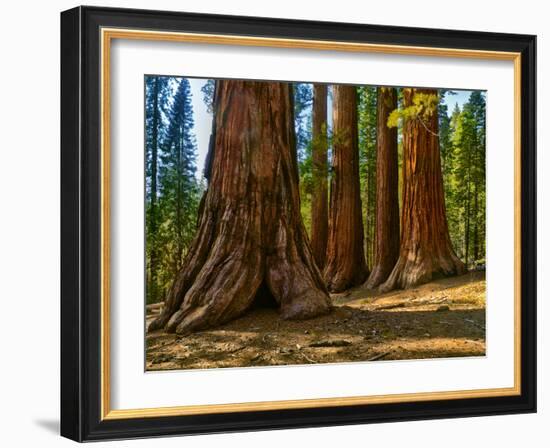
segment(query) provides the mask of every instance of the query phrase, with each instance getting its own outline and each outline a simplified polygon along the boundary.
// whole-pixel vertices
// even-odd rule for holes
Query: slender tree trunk
[[[440,157],[438,130],[438,116],[436,112],[422,111],[418,118],[407,119],[404,125],[404,137],[403,172],[404,186],[402,216],[402,231],[399,258],[387,281],[380,286],[380,291],[388,291],[395,288],[408,288],[431,280],[438,277],[465,273],[465,267],[455,254],[450,240],[446,216]],[[436,96],[438,91],[430,89],[409,89],[404,89],[404,107],[412,106],[415,93],[422,93]]]
[[[329,235],[327,249],[327,259],[324,275],[329,291],[338,292],[363,283],[368,275],[364,254],[362,212],[360,193],[358,140],[357,125],[357,105],[356,88],[352,86],[336,85],[333,89],[333,142],[332,173],[330,197],[329,226]]]
[[[314,84],[312,128],[312,158],[313,168],[312,172],[313,180],[311,214],[311,244],[314,257],[319,269],[323,269],[325,264],[326,256],[328,232],[328,177],[327,150],[327,86],[323,84]]]
[[[390,113],[397,108],[397,92],[395,88],[378,88],[377,115],[377,154],[376,177],[376,199],[375,254],[373,267],[366,285],[370,288],[375,288],[385,281],[392,271],[399,256],[400,239],[398,189],[398,152],[397,127],[388,128],[387,121]]]
[[[169,292],[164,311],[150,326],[150,330],[160,329],[181,334],[216,326],[242,315],[253,303],[259,291],[268,292],[280,307],[281,316],[286,319],[305,319],[327,312],[331,309],[330,299],[320,273],[315,263],[300,213],[298,175],[295,150],[291,86],[285,83],[240,81],[218,81],[216,88],[215,113],[215,141],[209,169],[209,185],[201,208],[200,227],[183,264]]]

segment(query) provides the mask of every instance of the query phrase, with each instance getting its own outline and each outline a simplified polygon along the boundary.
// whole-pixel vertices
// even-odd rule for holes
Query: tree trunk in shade
[[[314,84],[312,128],[312,173],[313,181],[311,215],[311,244],[314,257],[319,269],[323,269],[325,264],[326,256],[328,232],[328,176],[327,153],[327,86],[323,84]]]
[[[403,137],[403,200],[401,226],[402,232],[399,258],[387,281],[380,286],[380,291],[388,291],[397,288],[408,288],[439,277],[457,275],[465,272],[465,266],[457,257],[451,245],[446,216],[440,156],[438,129],[438,116],[436,111],[420,113],[418,118],[405,119]],[[430,89],[404,89],[404,107],[412,106],[415,93],[437,95],[437,91]]]
[[[377,106],[377,150],[376,173],[376,217],[374,263],[366,287],[375,288],[386,280],[392,271],[399,256],[400,239],[398,191],[398,156],[397,127],[387,127],[388,118],[391,112],[397,108],[397,92],[395,88],[379,87],[378,91]]]
[[[252,304],[256,298],[265,300],[266,295],[277,303],[284,319],[305,319],[328,312],[331,308],[330,299],[320,273],[315,263],[300,213],[297,161],[295,151],[291,86],[285,83],[240,81],[218,81],[215,92],[215,133],[212,153],[209,158],[209,184],[201,205],[198,233],[170,290],[163,312],[150,326],[150,330],[161,329],[182,334],[216,326],[242,315]]]
[[[357,103],[356,88],[352,86],[337,85],[333,86],[333,145],[329,221],[329,232],[327,248],[327,257],[324,275],[329,291],[338,292],[363,283],[368,275],[364,254],[362,214],[360,193],[357,121]]]

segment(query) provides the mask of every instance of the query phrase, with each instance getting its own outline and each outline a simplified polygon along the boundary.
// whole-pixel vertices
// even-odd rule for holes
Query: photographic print
[[[536,36],[526,35],[156,11],[79,7],[61,13],[61,434],[73,440],[84,441],[508,414],[536,412]]]
[[[192,78],[146,74],[145,78],[146,370],[198,369],[484,356],[486,291],[485,274],[485,150],[486,92],[474,90]]]

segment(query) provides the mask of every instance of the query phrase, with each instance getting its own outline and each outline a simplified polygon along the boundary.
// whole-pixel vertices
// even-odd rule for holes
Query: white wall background
[[[5,446],[67,446],[72,442],[58,437],[59,391],[59,12],[79,3],[61,0],[45,2],[19,1],[4,2],[2,9],[0,91],[0,203],[2,208],[0,223],[0,443]],[[549,13],[544,2],[534,0],[487,2],[468,0],[450,3],[434,0],[375,2],[309,0],[305,1],[283,0],[268,3],[255,0],[205,0],[190,2],[173,0],[91,1],[85,3],[97,5],[319,20],[538,34],[538,118],[539,270],[539,413],[535,415],[492,417],[279,431],[118,442],[108,446],[180,446],[207,447],[298,446],[307,444],[322,447],[349,445],[429,447],[523,446],[544,447],[550,438],[550,394],[545,381],[550,357],[542,346],[550,346],[550,333],[541,324],[550,318],[544,299],[550,287],[550,267],[543,256],[550,251],[550,237],[543,231],[550,221],[550,208],[545,193],[550,192],[549,157],[543,150],[549,114],[550,94],[545,84],[550,56],[545,38],[550,35]]]

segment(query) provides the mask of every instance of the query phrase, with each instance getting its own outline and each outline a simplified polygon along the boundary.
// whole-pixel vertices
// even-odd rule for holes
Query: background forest
[[[203,171],[208,145],[204,138],[197,139],[197,97],[200,88],[200,100],[208,115],[201,114],[199,138],[211,125],[214,81],[148,75],[145,79],[146,142],[146,283],[147,304],[163,301],[177,273],[181,269],[183,260],[196,233],[200,202],[206,187]],[[485,267],[485,92],[439,90],[435,104],[439,125],[439,143],[444,190],[446,214],[452,246],[456,254],[469,269]],[[381,106],[378,102],[380,87],[359,86],[355,90],[357,101],[357,122],[361,208],[364,231],[364,255],[367,267],[372,267],[375,260],[376,220],[377,118]],[[315,145],[313,115],[315,84],[296,82],[293,86],[295,140],[299,177],[301,215],[308,234],[312,232],[312,204],[318,174],[312,150]],[[395,89],[397,96],[397,108],[389,115],[388,126],[397,128],[399,177],[398,182],[399,207],[402,206],[403,184],[403,169],[402,126],[411,108],[404,106],[403,89]],[[326,134],[328,170],[324,182],[328,191],[331,180],[332,149],[339,137],[333,133],[332,113],[333,87],[327,86],[324,90],[328,112],[322,132]]]

